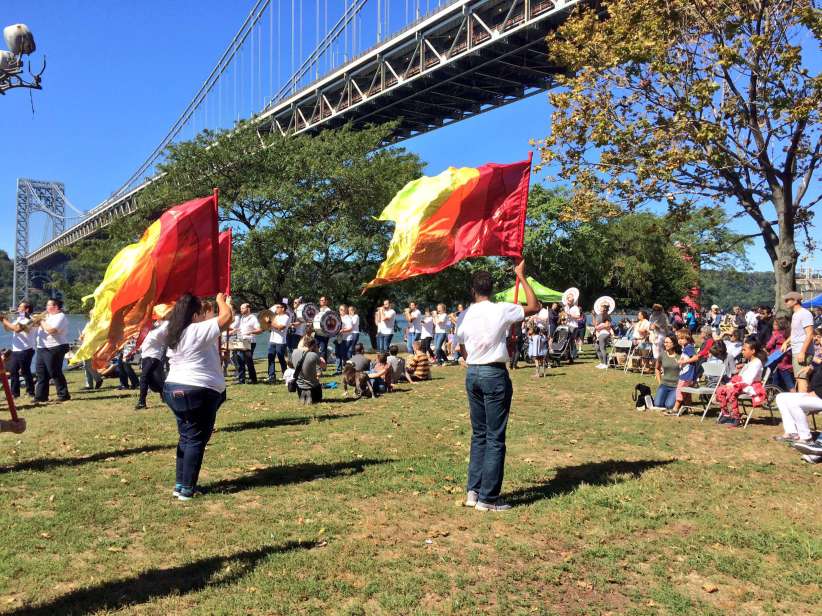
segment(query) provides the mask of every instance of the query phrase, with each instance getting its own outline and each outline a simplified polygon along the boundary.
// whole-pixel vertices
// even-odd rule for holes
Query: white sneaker
[[[818,455],[805,454],[800,457],[805,462],[815,464],[822,463],[822,456]]]
[[[499,512],[511,510],[511,506],[500,499],[493,503],[484,503],[480,501],[477,502],[475,509],[479,511],[490,511]]]
[[[478,501],[478,493],[475,491],[468,491],[466,497],[464,504],[464,506],[472,508],[476,506]]]

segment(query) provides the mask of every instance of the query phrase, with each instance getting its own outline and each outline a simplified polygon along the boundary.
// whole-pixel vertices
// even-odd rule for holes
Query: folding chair
[[[630,354],[632,346],[632,343],[630,339],[620,338],[613,341],[608,359],[607,366],[610,367],[619,368],[618,358],[617,356],[621,353],[625,355],[627,366],[627,359]]]
[[[640,348],[644,343],[644,341],[633,344],[634,340],[630,340],[631,344],[631,348],[626,361],[624,372],[627,373],[628,371],[638,369],[631,364],[636,359],[639,363],[638,370],[644,375],[648,357],[651,352],[650,349]]]
[[[707,396],[708,400],[703,409],[701,421],[704,421],[708,411],[715,401],[716,391],[722,383],[722,378],[725,374],[726,370],[725,364],[721,362],[709,361],[702,364],[702,376],[706,379],[706,384],[702,386],[690,387],[686,387],[682,388],[681,392],[701,397]],[[699,408],[689,405],[682,405],[677,414],[678,417],[687,409],[695,410],[698,412]],[[714,385],[710,385],[711,381],[713,381]]]

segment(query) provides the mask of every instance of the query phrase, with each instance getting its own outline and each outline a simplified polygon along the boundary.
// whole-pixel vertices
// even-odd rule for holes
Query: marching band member
[[[33,376],[31,370],[31,366],[35,351],[34,346],[35,333],[32,329],[31,323],[32,305],[27,301],[22,301],[18,307],[17,315],[11,323],[4,317],[2,321],[3,328],[12,333],[12,348],[11,359],[7,367],[9,372],[10,384],[13,396],[16,398],[20,396],[20,375],[24,378],[27,393],[30,397],[34,397],[35,393]]]
[[[345,304],[341,304],[338,309],[341,322],[341,328],[335,340],[335,354],[337,359],[336,368],[336,374],[341,374],[345,363],[351,357],[351,347],[348,345],[351,339],[350,335],[352,330],[352,325],[351,318],[348,313],[348,308]]]
[[[276,381],[276,374],[275,361],[279,361],[282,373],[284,374],[287,367],[285,356],[286,348],[286,337],[291,320],[289,316],[286,312],[283,304],[279,303],[271,307],[271,311],[275,314],[272,324],[267,355],[268,363],[268,377],[267,382],[273,385]]]
[[[329,336],[322,335],[320,328],[316,325],[321,322],[321,318],[325,312],[330,311],[328,299],[324,296],[319,298],[319,311],[315,317],[314,328],[314,338],[317,343],[317,351],[325,363],[327,360]]]
[[[148,390],[150,389],[156,393],[162,393],[165,382],[165,376],[163,364],[163,359],[166,353],[168,321],[156,322],[154,327],[144,338],[140,348],[141,354],[141,373],[139,381],[139,398],[134,410],[145,409]]]
[[[421,329],[421,312],[418,310],[415,302],[409,302],[409,306],[404,311],[407,324],[407,351],[410,355],[414,353],[413,344],[414,341],[420,339]]]
[[[302,304],[302,298],[298,297],[293,300],[293,308],[290,315],[292,317],[292,321],[287,338],[287,346],[290,354],[297,348],[297,347],[302,337],[305,335],[306,327],[305,321],[302,319],[300,307]]]
[[[176,417],[179,435],[176,458],[176,481],[173,496],[181,500],[188,500],[194,496],[206,446],[213,432],[217,411],[225,399],[225,379],[222,372],[219,343],[223,331],[227,331],[233,319],[233,313],[225,295],[221,292],[215,296],[219,314],[215,317],[212,308],[207,308],[199,298],[187,293],[178,299],[168,317],[167,339],[170,368],[163,390],[163,398]]]
[[[348,349],[349,353],[349,359],[352,354],[355,346],[358,342],[360,334],[360,318],[357,312],[357,308],[353,305],[349,305],[348,309],[348,313],[351,320],[351,330],[349,334],[350,337]]]
[[[375,317],[375,322],[377,326],[377,352],[387,352],[393,336],[395,324],[396,313],[389,299],[385,299],[381,307],[378,308]]]
[[[62,312],[63,302],[59,299],[49,299],[46,306],[47,315],[40,323],[36,332],[36,369],[35,402],[47,402],[49,397],[49,381],[54,380],[58,401],[65,401],[70,400],[66,379],[63,373],[63,364],[64,358],[69,349],[68,338],[68,321],[66,315]]]
[[[239,340],[250,343],[250,349],[239,349],[235,351],[232,358],[236,371],[238,385],[246,382],[246,370],[250,384],[257,384],[257,376],[254,361],[254,353],[256,346],[256,337],[262,330],[257,316],[251,312],[251,306],[247,302],[240,305],[240,313],[235,317],[232,327],[229,331],[229,335],[236,335]]]

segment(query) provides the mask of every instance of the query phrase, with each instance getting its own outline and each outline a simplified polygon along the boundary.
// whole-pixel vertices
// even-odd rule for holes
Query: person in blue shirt
[[[677,334],[677,340],[682,350],[679,362],[680,366],[680,371],[676,394],[676,401],[674,407],[669,413],[677,415],[687,395],[690,404],[690,395],[682,392],[683,388],[692,386],[696,379],[696,364],[689,361],[695,354],[695,348],[693,339],[687,331],[679,331]]]

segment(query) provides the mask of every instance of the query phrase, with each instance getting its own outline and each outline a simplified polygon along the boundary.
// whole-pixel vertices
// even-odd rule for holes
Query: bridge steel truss
[[[29,236],[29,224],[31,215],[38,212],[44,213],[51,220],[54,235],[58,236],[65,232],[65,209],[66,201],[64,183],[36,180],[18,177],[16,203],[16,237],[11,305],[15,306],[22,300],[26,298],[30,287]]]
[[[265,127],[285,135],[336,127],[349,122],[355,125],[399,120],[400,124],[390,141],[399,141],[516,101],[551,88],[561,69],[548,63],[545,39],[548,32],[567,17],[569,11],[581,0],[458,0],[308,87],[287,100],[262,113],[257,120]]]
[[[358,125],[398,120],[399,124],[389,142],[397,142],[511,103],[544,91],[554,86],[561,69],[549,63],[544,37],[565,19],[573,8],[587,0],[456,0],[288,98],[266,109],[254,119],[262,130],[289,135],[334,128],[349,122]],[[27,259],[30,265],[47,261],[66,247],[97,232],[112,221],[136,210],[140,191],[155,180],[156,175],[115,200],[109,199],[90,211],[84,220],[32,252]]]

